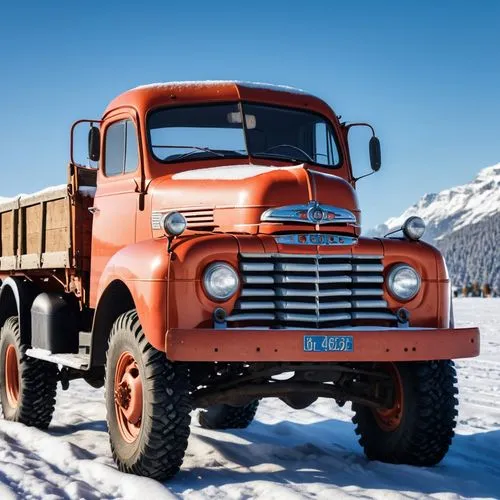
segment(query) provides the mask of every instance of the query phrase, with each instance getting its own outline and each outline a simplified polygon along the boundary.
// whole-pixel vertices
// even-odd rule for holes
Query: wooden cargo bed
[[[0,203],[0,273],[41,269],[64,269],[73,268],[79,271],[90,271],[90,254],[92,217],[88,210],[93,204],[93,194],[95,190],[95,173],[80,167],[70,167],[70,179],[68,184],[51,187],[36,193],[25,195]]]

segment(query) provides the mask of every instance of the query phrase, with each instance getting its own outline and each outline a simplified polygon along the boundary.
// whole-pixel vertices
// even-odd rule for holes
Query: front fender
[[[165,333],[167,329],[166,315],[167,307],[167,286],[170,258],[167,249],[167,244],[165,238],[155,240],[146,240],[125,247],[116,253],[109,261],[100,277],[97,294],[96,317],[99,312],[99,308],[103,307],[101,300],[110,284],[117,281],[123,282],[129,290],[144,332],[148,340],[156,349],[164,350],[165,338]]]
[[[237,239],[230,235],[223,234],[188,235],[178,239],[172,244],[172,253],[168,253],[166,238],[146,240],[128,246],[120,250],[110,259],[101,276],[98,284],[96,317],[102,304],[101,299],[112,283],[119,281],[125,284],[129,291],[137,311],[142,328],[150,344],[159,350],[165,351],[165,336],[168,328],[178,327],[180,322],[179,317],[187,316],[200,322],[209,320],[214,309],[217,305],[201,294],[200,277],[206,265],[213,260],[225,260],[237,265],[238,244]]]

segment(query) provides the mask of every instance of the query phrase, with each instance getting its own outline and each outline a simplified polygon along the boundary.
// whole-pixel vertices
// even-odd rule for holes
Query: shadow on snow
[[[185,465],[177,477],[164,485],[174,492],[181,493],[186,489],[200,490],[211,485],[219,486],[254,481],[272,482],[284,486],[292,484],[322,483],[327,487],[349,487],[380,490],[381,489],[418,492],[426,494],[443,493],[453,493],[464,496],[495,497],[500,496],[500,430],[470,435],[456,435],[447,457],[438,466],[422,468],[404,465],[394,465],[368,461],[357,442],[352,423],[335,420],[307,424],[298,424],[285,421],[272,425],[254,421],[248,429],[239,431],[225,431],[240,439],[241,443],[223,441],[222,433],[211,431],[196,432],[199,428],[193,427],[193,437],[213,447],[217,453],[230,463],[228,468],[215,459],[211,468],[198,467],[189,469]]]

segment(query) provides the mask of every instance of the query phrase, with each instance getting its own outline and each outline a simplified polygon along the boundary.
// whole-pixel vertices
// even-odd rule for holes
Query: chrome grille
[[[388,308],[387,302],[383,299],[383,272],[382,255],[314,255],[292,254],[240,254],[240,269],[242,280],[242,291],[233,311],[227,318],[229,326],[241,325],[250,326],[326,328],[364,324],[381,325],[395,325],[396,317]]]

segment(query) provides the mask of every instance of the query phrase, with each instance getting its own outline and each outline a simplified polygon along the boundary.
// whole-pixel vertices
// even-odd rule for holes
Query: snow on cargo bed
[[[431,498],[452,499],[465,497],[500,498],[500,339],[498,331],[498,311],[500,299],[465,299],[455,301],[455,313],[458,326],[480,325],[482,333],[482,354],[478,359],[462,360],[457,363],[461,395],[457,435],[449,453],[442,463],[432,468],[390,465],[366,460],[354,434],[349,405],[340,409],[332,401],[321,399],[306,410],[294,411],[276,399],[261,402],[255,421],[248,429],[222,432],[201,429],[193,418],[192,433],[183,468],[172,481],[163,485],[155,481],[123,474],[116,470],[109,450],[102,390],[95,390],[81,381],[72,382],[68,391],[59,391],[55,417],[47,432],[0,420],[0,498],[131,498],[165,499],[178,498],[201,499],[295,499],[306,498],[325,499],[357,497],[372,498]]]
[[[0,211],[13,208],[10,206],[15,202],[24,205],[29,205],[31,201],[35,202],[40,198],[44,196],[55,196],[53,197],[64,196],[67,192],[68,188],[68,184],[59,184],[61,185],[50,186],[41,190],[28,194],[22,193],[12,197],[0,197]],[[95,195],[96,187],[88,186],[80,186],[78,192],[84,196],[89,197],[94,197]]]

